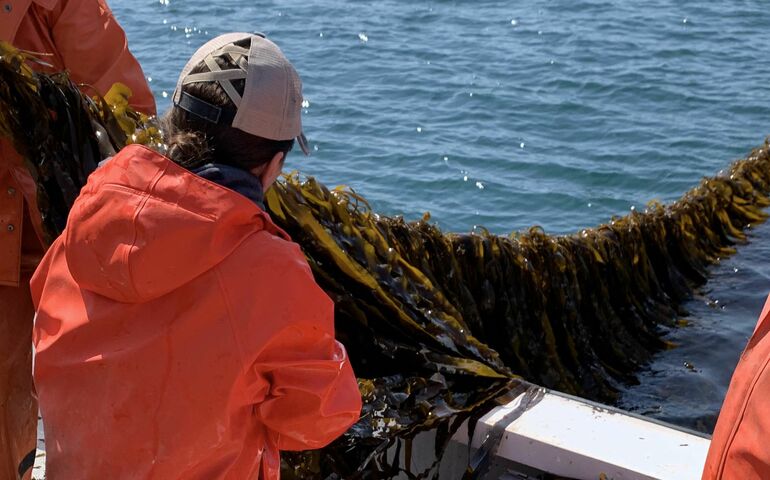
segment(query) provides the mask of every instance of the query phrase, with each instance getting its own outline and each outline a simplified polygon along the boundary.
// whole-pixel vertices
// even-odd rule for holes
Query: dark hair
[[[279,152],[286,154],[292,149],[295,140],[272,140],[250,134],[230,126],[211,123],[174,105],[161,119],[161,127],[164,132],[167,147],[166,156],[184,168],[193,169],[208,163],[219,163],[249,170],[267,163]],[[235,109],[235,106],[218,82],[201,82],[185,85],[181,90],[206,102],[221,107]],[[238,68],[227,56],[216,57],[217,64],[224,70]],[[210,69],[202,61],[192,69],[190,73],[206,72]],[[235,89],[242,95],[245,87],[245,80],[231,81]],[[247,49],[250,45],[250,38],[234,43]]]

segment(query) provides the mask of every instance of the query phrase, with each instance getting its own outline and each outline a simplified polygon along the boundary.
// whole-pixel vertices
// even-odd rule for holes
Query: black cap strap
[[[196,116],[211,123],[217,124],[232,125],[236,112],[234,109],[219,107],[189,94],[183,91],[178,102],[175,102],[175,105]]]

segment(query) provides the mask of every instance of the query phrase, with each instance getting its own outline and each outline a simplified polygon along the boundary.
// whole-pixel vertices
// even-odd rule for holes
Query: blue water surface
[[[315,176],[328,185],[346,184],[365,196],[377,212],[417,220],[426,210],[444,230],[465,232],[481,225],[500,235],[541,224],[549,234],[567,233],[596,225],[655,199],[668,202],[762,143],[770,130],[770,28],[770,9],[765,1],[704,2],[567,0],[512,2],[286,0],[278,3],[237,0],[111,0],[112,7],[149,79],[161,110],[166,110],[179,71],[194,50],[209,38],[228,31],[262,31],[281,46],[303,77],[306,104],[304,122],[314,153],[309,159],[293,153],[287,167]],[[660,354],[621,399],[623,407],[709,432],[719,409],[733,368],[769,289],[770,227],[760,226],[739,254],[714,268],[714,279],[689,303],[691,325],[668,334],[680,347]]]

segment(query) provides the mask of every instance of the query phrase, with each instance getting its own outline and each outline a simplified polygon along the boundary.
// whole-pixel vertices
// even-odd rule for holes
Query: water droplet
[[[478,181],[475,184],[477,188],[483,190],[485,187],[482,182]]]
[[[416,127],[416,131],[419,133],[421,133],[422,132],[422,128],[420,127]]]
[[[313,149],[315,150],[313,151],[318,151],[319,149],[317,145],[314,145]]]
[[[634,205],[633,204],[630,208],[631,211],[635,211],[636,209]]]
[[[682,22],[683,24],[687,24],[688,22],[688,18],[684,18]]]
[[[168,23],[168,20],[167,19],[163,19],[162,23],[164,24],[164,25]]]
[[[525,143],[523,142],[520,143],[520,148],[524,149],[523,148],[525,147]]]
[[[323,37],[324,36],[323,32],[320,32],[319,35],[319,37]]]
[[[165,98],[169,97],[168,96],[168,92],[167,91],[163,91],[162,93],[162,97]]]
[[[588,201],[587,205],[590,209],[592,207],[592,203],[590,201],[589,203]]]
[[[148,82],[152,82],[152,77],[149,77],[148,75],[147,80]]]
[[[550,60],[550,64],[552,65],[556,62],[554,60]]]
[[[543,31],[542,33],[542,30],[539,30],[537,33],[538,35],[542,35]]]
[[[305,99],[303,99],[301,106],[304,108],[309,108],[310,104],[309,100]]]
[[[463,176],[463,181],[467,181],[466,182],[468,181],[468,176],[466,175]]]
[[[471,97],[473,97],[474,93],[473,95],[473,92],[470,92],[469,95]]]
[[[733,270],[734,273],[736,273],[740,270],[739,269],[734,267]]]
[[[358,34],[358,38],[363,42],[365,43],[368,42],[368,36],[364,33],[363,32]]]
[[[516,26],[518,23],[516,19],[512,19],[510,22],[512,26]]]
[[[159,3],[162,5],[166,5],[166,6],[170,4],[170,0],[159,0]]]

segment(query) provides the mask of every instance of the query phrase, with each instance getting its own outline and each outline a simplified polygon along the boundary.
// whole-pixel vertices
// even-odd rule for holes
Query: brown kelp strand
[[[3,43],[0,50],[3,60],[0,64],[0,101],[3,107],[0,111],[0,132],[5,137],[10,137],[17,152],[21,154],[38,187],[37,203],[42,213],[45,230],[52,237],[64,227],[68,210],[77,195],[89,172],[94,169],[99,156],[96,140],[89,122],[89,116],[84,113],[80,95],[74,87],[68,88],[69,81],[64,74],[45,76],[32,75],[30,70],[22,67],[28,56]]]
[[[273,219],[301,245],[316,278],[335,303],[337,336],[345,343],[355,367],[364,404],[361,420],[339,440],[321,451],[285,455],[285,478],[388,478],[401,473],[410,478],[435,478],[437,463],[422,472],[410,472],[411,440],[418,432],[435,428],[437,460],[461,422],[476,417],[512,388],[522,388],[526,380],[595,399],[612,401],[620,383],[634,382],[637,369],[668,344],[661,338],[661,327],[675,325],[685,299],[708,278],[708,267],[733,252],[736,244],[746,241],[746,227],[766,219],[763,209],[770,204],[770,157],[767,144],[716,177],[706,179],[672,205],[653,204],[597,227],[566,236],[549,236],[539,228],[505,237],[484,232],[460,235],[444,233],[426,220],[415,222],[375,214],[361,196],[348,189],[328,189],[313,179],[291,174],[266,194],[266,203]],[[118,84],[104,99],[82,95],[64,74],[38,75],[24,66],[35,58],[0,43],[0,135],[11,138],[38,185],[38,208],[52,237],[63,228],[71,202],[98,161],[109,153],[106,145],[118,148],[130,142],[145,143],[163,152],[162,138],[152,119],[133,112],[127,103],[128,92]]]
[[[0,42],[0,135],[11,139],[15,149],[22,157],[37,186],[37,206],[42,218],[44,230],[50,241],[65,227],[68,211],[88,177],[105,154],[105,146],[111,151],[128,143],[159,141],[157,129],[151,125],[150,119],[127,108],[128,88],[117,83],[106,96],[106,101],[84,95],[64,72],[45,75],[33,73],[26,63],[33,62],[45,65],[31,53],[19,50],[5,42]],[[99,136],[105,137],[100,143]]]

